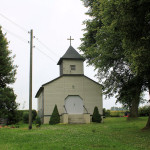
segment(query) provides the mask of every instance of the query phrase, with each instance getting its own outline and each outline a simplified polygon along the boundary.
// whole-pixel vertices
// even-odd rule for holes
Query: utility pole
[[[30,71],[29,75],[30,73],[29,78],[29,129],[32,129],[32,56],[33,42],[33,31],[31,28],[30,35]]]

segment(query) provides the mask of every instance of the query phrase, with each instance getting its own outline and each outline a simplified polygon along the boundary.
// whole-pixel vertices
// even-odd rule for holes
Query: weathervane
[[[69,39],[66,40],[70,40],[70,47],[71,45],[71,40],[75,40],[73,39],[71,39],[71,35]]]

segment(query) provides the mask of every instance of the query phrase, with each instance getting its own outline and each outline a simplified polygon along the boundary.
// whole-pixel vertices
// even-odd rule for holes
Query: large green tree
[[[13,89],[8,86],[10,84],[14,83],[15,81],[16,67],[13,63],[14,56],[11,56],[11,52],[8,48],[8,44],[7,40],[5,36],[2,32],[1,27],[0,28],[0,118],[4,118],[8,120],[8,124],[9,124],[17,122],[17,111],[16,111],[18,104],[15,102],[16,96],[14,93]]]
[[[150,54],[149,56],[150,50],[150,1],[144,0],[140,0],[136,1],[134,0],[130,0],[128,1],[123,1],[120,4],[122,12],[122,16],[124,16],[124,17],[121,24],[120,23],[121,19],[117,19],[117,24],[119,24],[118,28],[117,30],[121,32],[122,32],[123,38],[123,46],[125,50],[125,54],[126,56],[129,60],[131,64],[131,67],[134,72],[142,77],[144,82],[143,81],[143,86],[149,90],[149,95],[150,93]],[[148,121],[146,125],[146,128],[150,128],[150,114],[149,117]]]
[[[106,79],[104,83],[107,89],[107,93],[115,92],[116,91],[128,101],[132,100],[138,104],[139,102],[139,92],[135,93],[135,97],[132,93],[132,89],[138,88],[134,91],[142,91],[147,89],[145,88],[150,88],[149,84],[150,76],[150,57],[149,53],[150,41],[149,39],[150,35],[149,31],[150,27],[150,2],[146,0],[92,0],[83,0],[85,6],[89,8],[88,15],[92,17],[92,19],[85,21],[86,26],[84,35],[80,49],[82,50],[89,63],[94,65],[99,71],[100,78],[105,77]],[[147,127],[150,126],[150,122],[148,120]],[[132,98],[127,99],[128,95]],[[134,82],[134,85],[129,84]],[[127,93],[123,95],[124,91]],[[134,100],[132,99],[138,97]]]
[[[139,75],[135,75],[131,69],[129,60],[125,56],[125,50],[122,44],[122,33],[119,31],[117,31],[115,20],[118,14],[116,11],[118,7],[111,1],[96,0],[92,1],[88,0],[83,0],[85,5],[90,10],[86,13],[92,18],[84,22],[86,26],[84,36],[81,40],[82,40],[82,44],[81,44],[80,48],[84,53],[85,58],[87,59],[88,63],[94,65],[98,72],[97,76],[103,83],[105,92],[104,93],[109,96],[112,96],[117,93],[117,102],[123,102],[124,105],[129,105],[131,109],[131,117],[137,117],[138,106],[140,101],[140,93],[142,90],[142,80],[138,81],[140,77]],[[135,89],[133,95],[133,89]],[[130,100],[129,97],[133,97]],[[122,93],[127,93],[123,95]]]

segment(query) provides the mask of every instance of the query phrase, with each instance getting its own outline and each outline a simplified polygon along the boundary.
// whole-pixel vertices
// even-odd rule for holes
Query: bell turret
[[[58,65],[60,65],[60,75],[63,75],[68,74],[66,75],[73,74],[84,74],[83,65],[83,63],[85,59],[70,45],[70,46],[66,52],[59,60],[57,64]]]

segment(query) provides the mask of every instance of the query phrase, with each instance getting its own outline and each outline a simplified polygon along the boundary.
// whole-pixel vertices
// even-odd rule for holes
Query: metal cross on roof
[[[71,40],[75,40],[73,39],[71,39],[71,35],[69,39],[66,40],[70,40],[70,47],[71,45]]]

